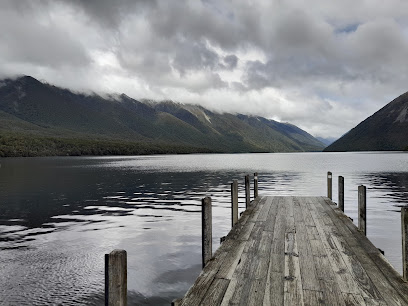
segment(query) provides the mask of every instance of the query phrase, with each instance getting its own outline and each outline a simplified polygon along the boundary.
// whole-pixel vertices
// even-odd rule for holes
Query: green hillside
[[[76,155],[135,154],[205,152],[274,152],[319,151],[325,147],[322,143],[304,131],[290,124],[277,122],[260,117],[214,113],[200,106],[179,104],[170,101],[158,103],[137,101],[123,94],[104,97],[95,94],[89,95],[74,93],[68,90],[42,83],[31,77],[27,76],[13,80],[7,79],[0,82],[0,134],[1,138],[0,151],[3,156]]]

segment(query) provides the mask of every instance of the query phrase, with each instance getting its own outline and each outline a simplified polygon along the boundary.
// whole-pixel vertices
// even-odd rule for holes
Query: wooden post
[[[403,264],[402,262],[403,270],[403,279],[408,282],[408,207],[402,207],[401,210],[401,217],[402,237],[402,256]]]
[[[231,199],[232,217],[232,227],[237,223],[238,219],[238,182],[237,180],[233,180],[233,181],[231,184]]]
[[[366,188],[364,185],[360,185],[359,187],[358,185],[358,229],[364,233],[366,236]]]
[[[258,173],[256,173],[258,172],[254,173],[254,198],[255,200],[258,196]]]
[[[127,305],[127,254],[125,250],[121,250],[115,249],[110,253],[105,255],[105,305],[110,306],[123,306]]]
[[[332,172],[327,172],[327,190],[328,198],[332,200]]]
[[[175,299],[171,302],[171,306],[177,306],[181,305],[182,301],[182,299]]]
[[[245,190],[246,204],[246,208],[248,208],[250,204],[250,186],[249,175],[246,175],[245,178]]]
[[[338,179],[338,206],[344,213],[344,178],[343,176],[339,176]]]
[[[212,255],[212,206],[210,197],[206,197],[202,199],[202,267],[204,268],[207,262],[211,259]]]

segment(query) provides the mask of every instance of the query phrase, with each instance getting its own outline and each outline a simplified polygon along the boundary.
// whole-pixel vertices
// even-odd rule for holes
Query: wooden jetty
[[[389,263],[381,253],[337,206],[327,197],[276,197],[259,197],[254,200],[236,223],[217,251],[206,263],[201,273],[184,298],[173,302],[174,305],[408,305],[408,285]]]
[[[351,219],[344,214],[344,177],[338,176],[339,208],[332,200],[332,172],[327,172],[327,197],[271,196],[258,197],[258,174],[254,172],[254,200],[250,202],[250,185],[249,174],[245,178],[245,211],[238,219],[238,180],[231,182],[231,213],[232,229],[226,237],[221,238],[222,243],[213,256],[212,251],[212,202],[210,197],[202,198],[202,256],[203,270],[193,285],[182,299],[173,300],[172,305],[314,305],[408,305],[408,207],[401,207],[402,266],[404,275],[399,275],[384,257],[383,252],[375,247],[366,237],[367,212],[366,187],[362,185],[358,187],[358,227],[353,224]],[[127,254],[125,250],[115,250],[105,256],[105,305],[119,306],[127,304]]]

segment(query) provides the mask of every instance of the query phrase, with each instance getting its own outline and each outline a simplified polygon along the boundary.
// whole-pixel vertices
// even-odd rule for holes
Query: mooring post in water
[[[231,184],[231,198],[232,216],[232,227],[237,223],[238,219],[238,182],[237,180],[233,180],[233,181]]]
[[[248,208],[250,204],[250,186],[249,175],[246,175],[245,178],[245,192],[246,204],[246,208]]]
[[[366,229],[366,188],[364,185],[360,185],[359,187],[358,185],[358,229],[364,233],[365,236],[367,234]]]
[[[212,205],[210,197],[206,197],[202,199],[202,267],[204,268],[207,262],[211,259],[212,255]]]
[[[171,302],[171,306],[177,306],[181,305],[182,299],[175,299]]]
[[[403,264],[402,262],[403,270],[403,279],[408,282],[408,207],[402,207],[401,210],[401,218],[402,238],[402,256]]]
[[[330,172],[327,172],[327,194],[328,198],[332,200],[332,172],[328,171]]]
[[[344,213],[344,178],[343,176],[339,176],[338,179],[338,205],[339,209],[341,209]]]
[[[256,171],[254,174],[254,198],[255,200],[258,196],[258,174]]]
[[[114,249],[111,253],[105,255],[105,306],[123,306],[127,305],[127,254],[125,250]]]

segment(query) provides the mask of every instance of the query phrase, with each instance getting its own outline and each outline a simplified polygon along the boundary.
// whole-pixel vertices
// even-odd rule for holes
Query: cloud
[[[0,75],[30,74],[47,82],[77,90],[90,90],[104,92],[123,92],[135,98],[170,99],[182,102],[198,103],[218,111],[243,112],[291,122],[318,136],[340,136],[385,104],[408,89],[408,67],[405,63],[408,46],[408,2],[395,0],[386,1],[374,0],[368,2],[315,0],[312,5],[299,0],[277,1],[262,0],[244,1],[204,0],[200,1],[156,0],[121,1],[95,0],[35,1],[22,0],[18,1],[1,1],[0,6]]]

